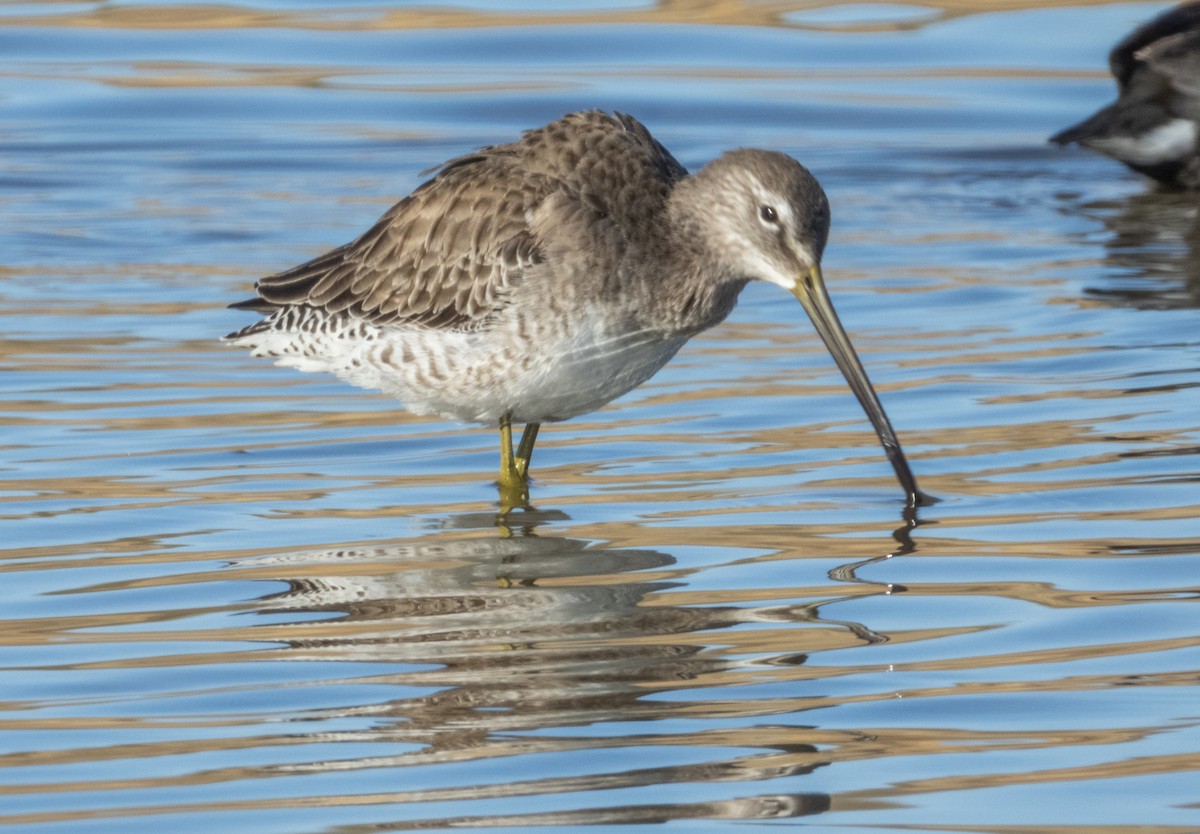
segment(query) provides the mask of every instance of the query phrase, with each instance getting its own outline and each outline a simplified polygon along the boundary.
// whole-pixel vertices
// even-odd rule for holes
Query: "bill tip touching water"
[[[499,426],[501,439],[500,500],[505,509],[528,503],[528,466],[540,426],[593,411],[648,380],[693,336],[725,320],[750,279],[776,283],[800,301],[869,418],[912,508],[932,501],[919,490],[900,443],[827,294],[820,265],[831,222],[828,199],[813,174],[784,153],[751,149],[732,150],[690,175],[641,123],[629,116],[590,111],[567,115],[508,144],[491,146],[449,161],[362,236],[310,261],[257,282],[255,298],[232,305],[265,316],[226,339],[292,368],[331,372],[348,382],[398,397],[413,412]],[[512,424],[526,424],[519,444],[513,448]]]
[[[1130,168],[1175,189],[1200,190],[1200,0],[1180,4],[1134,29],[1111,50],[1108,61],[1119,90],[1117,99],[1083,121],[1054,135],[1049,141],[1059,145],[1078,144],[1117,159]]]

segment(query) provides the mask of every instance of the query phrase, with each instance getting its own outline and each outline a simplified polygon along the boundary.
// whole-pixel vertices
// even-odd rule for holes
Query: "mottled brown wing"
[[[489,154],[453,161],[433,179],[390,209],[373,227],[356,240],[294,268],[260,280],[256,286],[260,298],[272,305],[306,304],[336,313],[344,312],[380,325],[402,320],[434,327],[469,327],[484,320],[510,286],[539,255],[526,221],[527,213],[544,199],[553,185],[517,174],[513,158],[505,154]]]
[[[527,132],[515,148],[520,155],[522,167],[529,172],[552,179],[595,214],[613,222],[630,236],[644,234],[648,224],[659,219],[674,183],[688,173],[641,123],[630,116],[593,110],[570,114],[542,128]]]
[[[256,286],[259,298],[234,306],[255,309],[301,304],[349,314],[379,324],[406,322],[441,328],[469,329],[480,326],[505,302],[506,295],[543,257],[543,243],[533,231],[533,218],[552,196],[560,207],[567,200],[633,236],[654,216],[660,214],[673,182],[687,173],[639,122],[627,116],[580,112],[528,133],[517,143],[491,147],[449,162],[431,179],[391,209],[361,238],[296,267],[260,280]]]

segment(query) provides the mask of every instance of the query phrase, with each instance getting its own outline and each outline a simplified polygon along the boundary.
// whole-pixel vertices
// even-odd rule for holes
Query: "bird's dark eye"
[[[765,222],[773,224],[777,224],[779,221],[778,215],[774,207],[767,205],[760,206],[760,217]]]

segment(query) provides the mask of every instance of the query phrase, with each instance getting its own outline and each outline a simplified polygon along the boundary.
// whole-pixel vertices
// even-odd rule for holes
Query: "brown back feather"
[[[440,328],[468,329],[481,326],[504,304],[509,291],[525,278],[531,267],[544,261],[546,244],[531,228],[531,218],[553,196],[552,206],[572,205],[615,226],[628,241],[643,232],[662,210],[673,184],[687,172],[634,118],[591,111],[574,114],[526,134],[516,143],[489,147],[446,163],[436,175],[390,209],[371,229],[354,241],[289,270],[262,279],[255,285],[260,299],[242,303],[243,308],[259,309],[263,306],[308,305],[382,324],[404,322]],[[555,248],[570,247],[573,241],[556,240]]]

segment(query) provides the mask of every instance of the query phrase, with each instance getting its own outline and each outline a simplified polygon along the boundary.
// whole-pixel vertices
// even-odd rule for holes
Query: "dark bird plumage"
[[[1171,187],[1200,190],[1200,0],[1175,7],[1134,30],[1116,45],[1109,56],[1109,64],[1118,86],[1118,99],[1084,121],[1053,136],[1050,141],[1061,145],[1076,143],[1118,159],[1132,169]]]

